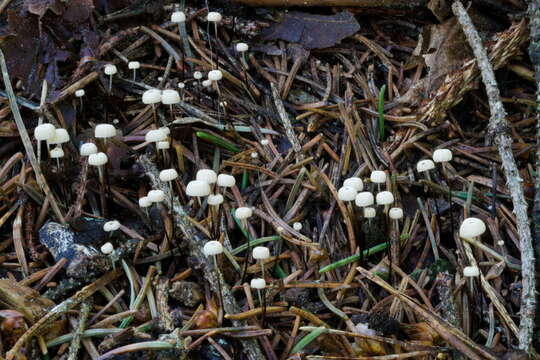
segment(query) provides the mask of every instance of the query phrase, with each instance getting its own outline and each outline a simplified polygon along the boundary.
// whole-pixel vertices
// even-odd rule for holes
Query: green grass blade
[[[212,143],[230,151],[235,152],[240,152],[240,149],[231,143],[228,142],[220,138],[206,132],[201,131],[197,131],[196,136],[202,139]]]
[[[324,327],[318,327],[300,340],[294,347],[291,352],[291,354],[294,354],[300,351],[305,347],[308,345],[317,338],[317,337],[326,332],[327,329]]]
[[[335,269],[342,266],[355,262],[361,258],[361,254],[359,253],[340,260],[326,266],[319,270],[319,273],[324,273]],[[363,251],[363,256],[365,257],[377,253],[386,249],[389,243],[386,242],[377,245],[369,249]]]

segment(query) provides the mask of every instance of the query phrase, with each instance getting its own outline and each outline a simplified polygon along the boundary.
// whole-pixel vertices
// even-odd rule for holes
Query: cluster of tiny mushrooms
[[[384,206],[383,214],[394,221],[397,229],[405,213],[401,207],[389,207],[395,203],[394,194],[390,191],[381,191],[381,187],[387,182],[386,171],[376,170],[370,174],[369,182],[376,184],[377,192],[375,196],[372,192],[364,191],[364,181],[358,177],[347,178],[338,192],[338,199],[346,203],[353,212],[351,202],[363,210],[363,217],[369,221],[377,215],[376,205]],[[234,176],[226,174],[218,174],[210,169],[201,169],[196,174],[196,179],[189,182],[186,187],[186,195],[195,198],[200,207],[201,198],[206,198],[207,204],[217,217],[220,205],[224,202],[224,195],[218,192],[235,186],[236,181]],[[95,142],[83,143],[80,147],[80,157],[88,157],[88,164],[97,168],[101,185],[105,186],[103,168],[109,162],[105,152],[100,152],[96,144],[100,139],[106,147],[107,139],[116,136],[117,131],[113,124],[102,123],[96,125],[94,129]],[[34,135],[38,145],[38,159],[40,159],[40,149],[41,141],[46,141],[49,157],[55,159],[59,167],[64,153],[62,145],[70,140],[68,130],[61,128],[56,128],[52,123],[42,123],[35,128]],[[142,96],[142,103],[152,106],[154,118],[156,120],[155,108],[158,103],[169,105],[171,117],[173,117],[173,106],[183,101],[183,90],[186,85],[181,81],[178,85],[180,91],[169,89],[162,90],[153,88],[145,91]],[[265,275],[264,261],[270,257],[270,249],[260,245],[251,250],[249,240],[247,246],[245,266],[247,266],[249,253],[261,265],[261,277],[252,279],[250,283],[251,287],[257,290],[260,303],[263,308],[263,322],[265,305],[264,296],[260,294],[267,286]],[[444,174],[444,164],[452,160],[452,152],[448,149],[436,149],[431,159],[420,160],[417,164],[417,171],[430,179],[429,171],[435,168],[435,163],[440,163]],[[473,239],[482,235],[487,229],[482,219],[471,217],[463,220],[459,230],[459,237]],[[148,131],[145,135],[145,142],[155,143],[157,150],[167,151],[171,145],[168,139],[171,131],[167,126]],[[212,258],[216,271],[220,271],[217,265],[217,256],[227,251],[219,241],[211,240],[204,245],[203,251],[206,256]],[[165,201],[165,193],[161,190],[150,190],[147,195],[138,200],[139,206],[145,210],[153,205]],[[171,195],[171,204],[170,211],[172,212],[173,189],[172,182],[178,178],[178,172],[174,168],[162,170],[159,175],[160,180],[169,184]],[[220,69],[213,69],[207,73],[207,79],[202,81],[202,86],[208,87],[215,83],[219,94],[219,82],[224,77]],[[253,214],[253,207],[238,207],[234,212],[234,216],[246,227],[246,223]],[[114,64],[106,64],[103,71],[109,78],[108,91],[111,92],[113,76],[119,71]],[[122,226],[116,219],[105,223],[102,229],[111,235]],[[208,23],[213,23],[217,35],[217,25],[223,17],[217,12],[209,12],[207,16]],[[478,277],[480,272],[477,266],[466,266],[463,271],[464,277]],[[182,11],[174,11],[171,17],[171,22],[180,24],[187,19]],[[133,72],[133,80],[137,79],[137,71],[142,65],[136,61],[130,61],[127,68]],[[114,252],[114,247],[109,241],[101,246],[102,253],[109,255]],[[250,49],[246,43],[238,43],[235,48],[238,53],[243,54]],[[75,97],[79,99],[81,109],[86,90],[80,89],[75,92]],[[203,73],[195,70],[192,75],[197,84],[201,84]],[[301,222],[295,222],[292,228],[299,232],[302,228]],[[260,140],[263,146],[270,142],[266,139]],[[258,153],[254,152],[250,155],[255,159]],[[221,286],[218,291],[222,303]],[[247,271],[244,267],[242,282]],[[284,231],[278,227],[277,232]]]

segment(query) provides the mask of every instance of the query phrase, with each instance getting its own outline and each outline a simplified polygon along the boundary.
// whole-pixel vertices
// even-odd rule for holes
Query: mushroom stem
[[[264,295],[263,294],[264,289],[257,289],[258,296],[260,305],[263,309],[263,311],[261,321],[262,328],[264,328],[266,319],[266,299]]]
[[[448,193],[447,195],[448,199],[447,199],[449,206],[450,217],[451,227],[451,232],[453,235],[454,225],[454,217],[452,209],[452,195],[451,186],[448,178],[446,166],[444,162],[442,164],[442,172],[441,170],[444,179],[448,187]]]
[[[214,265],[216,273],[217,278],[217,282],[219,294],[219,300],[220,306],[223,310],[221,311],[222,313],[224,309],[223,297],[222,293],[221,284],[220,274],[217,262],[217,255],[214,255],[213,258]]]
[[[136,69],[133,69],[133,81],[136,81]]]
[[[243,284],[244,283],[247,272],[248,265],[249,255],[251,252],[251,245],[250,240],[248,235],[247,239],[247,243],[246,254],[244,258],[244,265],[242,273],[241,282],[239,283]],[[247,225],[247,221],[243,220],[241,220],[242,225],[246,230],[246,234],[249,234],[248,226]]]
[[[110,75],[109,76],[109,84],[108,91],[109,95],[111,94],[112,90],[112,77],[114,76]]]

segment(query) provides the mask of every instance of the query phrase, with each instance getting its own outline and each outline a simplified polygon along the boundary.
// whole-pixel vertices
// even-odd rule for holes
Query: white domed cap
[[[128,64],[128,68],[132,70],[137,69],[141,68],[140,67],[140,62],[136,61],[130,61]]]
[[[166,150],[170,148],[170,144],[169,141],[161,141],[157,142],[157,149],[162,150]]]
[[[242,220],[242,219],[246,219],[252,216],[253,214],[253,210],[249,207],[240,207],[236,209],[235,214],[236,218]]]
[[[61,158],[65,156],[63,149],[60,147],[58,146],[54,148],[50,151],[50,157],[53,158]]]
[[[263,139],[260,141],[261,145],[265,146],[270,144],[268,143],[270,143],[268,139]]]
[[[165,199],[165,193],[161,190],[150,190],[147,195],[148,200],[152,202],[152,203],[156,203],[163,202]]]
[[[171,168],[172,169],[166,169],[161,171],[159,175],[160,180],[166,182],[172,181],[178,177],[178,174],[176,170]]]
[[[114,137],[116,134],[116,130],[114,126],[110,124],[97,124],[95,128],[94,135],[97,138],[107,138]]]
[[[111,221],[109,221],[104,224],[103,229],[106,232],[110,232],[118,230],[120,228],[120,224],[119,221],[115,220]]]
[[[480,219],[472,217],[464,219],[464,220],[460,227],[459,232],[460,237],[465,238],[473,238],[482,235],[486,230],[486,226],[484,222]]]
[[[203,181],[209,184],[211,184],[216,183],[217,179],[217,175],[214,170],[208,169],[202,169],[197,172],[196,176],[196,180]]]
[[[293,229],[297,231],[303,230],[302,229],[303,227],[301,223],[299,222],[295,222],[293,225]]]
[[[199,197],[208,196],[210,193],[210,187],[208,183],[204,181],[196,180],[194,181],[190,181],[187,185],[186,189],[186,193],[188,196],[195,197]]]
[[[176,23],[182,23],[186,21],[186,16],[184,12],[180,11],[176,11],[171,14],[171,22]]]
[[[153,104],[161,102],[161,91],[157,89],[151,89],[144,92],[142,98],[142,102],[145,104]]]
[[[236,181],[235,177],[231,175],[223,174],[219,174],[217,178],[217,185],[223,187],[232,187],[235,185]]]
[[[170,135],[171,130],[170,129],[169,127],[165,126],[158,129],[161,130],[166,136]]]
[[[198,71],[195,71],[193,74],[194,79],[198,80],[202,79],[203,75],[202,72]]]
[[[365,209],[364,207],[364,217],[367,218],[374,218],[376,215],[376,210],[374,208],[370,207],[366,207]]]
[[[208,205],[215,206],[222,204],[224,201],[223,195],[219,194],[210,194],[208,197]]]
[[[249,50],[249,48],[248,44],[241,42],[236,44],[236,51],[239,52],[245,52]]]
[[[266,287],[266,283],[265,279],[261,278],[255,278],[251,280],[250,284],[251,288],[261,290],[259,289],[263,289]]]
[[[219,70],[211,70],[208,74],[208,79],[212,81],[218,81],[222,79],[223,77],[223,75],[221,71]]]
[[[385,183],[386,181],[386,174],[384,171],[378,170],[372,171],[370,178],[371,182],[376,183]]]
[[[68,133],[66,129],[62,128],[57,128],[59,129],[55,129],[55,133],[53,137],[47,141],[50,144],[60,144],[68,142],[70,138]]]
[[[206,242],[203,248],[203,253],[207,256],[214,256],[223,253],[223,247],[222,245],[219,241],[213,240]]]
[[[211,86],[212,82],[210,79],[207,79],[203,81],[202,84],[204,87],[208,87]]]
[[[107,163],[108,159],[107,155],[106,154],[102,152],[97,152],[99,153],[90,154],[88,158],[88,161],[89,165],[96,166],[101,166]]]
[[[356,195],[355,202],[356,206],[361,207],[365,207],[370,206],[374,204],[374,197],[372,193],[370,192],[361,192]]]
[[[429,159],[425,159],[427,160],[422,160],[417,163],[417,171],[420,172],[425,172],[431,170],[435,168],[435,165],[433,161]]]
[[[338,199],[344,201],[354,201],[357,194],[357,190],[354,187],[350,186],[342,186],[338,191]]]
[[[479,268],[476,266],[468,266],[463,268],[463,275],[466,277],[478,277],[480,273]]]
[[[75,96],[78,97],[83,97],[85,94],[85,90],[83,89],[79,89],[75,91]]]
[[[394,202],[394,198],[393,194],[389,191],[383,191],[376,194],[376,203],[379,205],[386,205],[390,204]]]
[[[88,155],[94,154],[98,152],[98,150],[97,146],[93,143],[85,143],[81,145],[80,150],[80,155],[83,156],[90,156]]]
[[[38,125],[34,130],[34,135],[37,140],[41,141],[46,140],[50,140],[54,138],[56,129],[55,126],[49,123],[45,123],[45,124]]]
[[[349,186],[355,188],[358,192],[363,190],[364,185],[362,180],[358,177],[352,177],[345,179],[345,181],[343,182],[343,186]]]
[[[163,91],[161,96],[161,100],[163,104],[168,105],[180,103],[180,98],[179,93],[175,90],[168,89]]]
[[[253,258],[257,260],[261,260],[268,259],[270,256],[270,252],[268,248],[263,246],[258,246],[253,249],[252,254]]]
[[[218,12],[209,12],[207,16],[207,21],[212,22],[220,22],[222,19],[222,15]]]
[[[152,205],[152,201],[146,196],[138,199],[139,206],[143,208],[144,208],[148,207]]]
[[[114,250],[114,249],[113,245],[109,242],[103,244],[100,249],[103,254],[107,255],[111,254]]]
[[[155,129],[147,132],[145,136],[145,141],[148,142],[156,142],[165,141],[167,137],[167,135],[160,129]]]
[[[106,64],[104,68],[104,73],[107,75],[113,75],[117,73],[117,69],[115,65],[113,64]]]
[[[388,213],[390,218],[396,220],[403,218],[404,213],[402,208],[394,207],[396,208],[391,208]]]
[[[179,82],[178,84],[178,88],[183,89],[185,88],[185,83],[183,82]]]
[[[433,161],[438,163],[443,162],[448,162],[452,160],[453,156],[452,151],[448,149],[438,149],[434,151],[433,156]]]

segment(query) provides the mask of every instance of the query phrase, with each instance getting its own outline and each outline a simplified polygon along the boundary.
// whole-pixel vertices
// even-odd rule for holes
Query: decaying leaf
[[[317,49],[330,47],[335,45],[340,42],[345,38],[357,32],[361,27],[350,12],[344,11],[330,16],[316,15],[299,12],[291,12],[284,15],[280,23],[273,25],[262,33],[263,39],[268,40],[279,40],[278,39],[300,44],[307,49]]]

